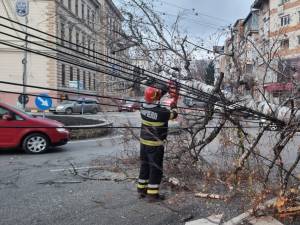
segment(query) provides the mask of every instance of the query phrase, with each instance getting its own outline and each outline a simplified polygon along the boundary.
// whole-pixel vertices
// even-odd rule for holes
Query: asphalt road
[[[218,213],[224,213],[228,220],[244,211],[244,205],[237,199],[227,203],[220,201],[210,201],[198,199],[194,199],[192,195],[169,192],[169,200],[161,204],[150,204],[137,198],[135,183],[131,180],[120,182],[92,180],[85,180],[70,173],[73,164],[79,172],[86,171],[88,167],[95,166],[94,160],[98,160],[97,166],[108,165],[110,160],[123,154],[128,145],[124,145],[123,135],[127,135],[121,130],[117,130],[109,137],[104,137],[99,139],[71,142],[67,145],[60,148],[51,149],[48,153],[40,155],[27,155],[18,150],[0,150],[0,224],[7,225],[36,225],[52,224],[63,225],[76,224],[119,225],[123,224],[134,225],[151,225],[184,224],[183,220],[192,215],[195,219],[209,216]],[[92,115],[86,117],[105,118],[113,121],[116,126],[123,124],[131,124],[139,127],[139,113],[115,113]],[[134,140],[130,142],[131,151],[138,151],[138,143]],[[293,153],[286,158],[292,162],[294,155],[295,143],[292,143],[289,147]],[[206,152],[210,160],[212,147],[218,149],[218,143],[213,143]],[[268,139],[266,139],[260,145],[267,147]],[[276,138],[270,132],[269,138]],[[294,142],[298,143],[298,137]],[[252,130],[251,132],[257,132],[257,130]]]

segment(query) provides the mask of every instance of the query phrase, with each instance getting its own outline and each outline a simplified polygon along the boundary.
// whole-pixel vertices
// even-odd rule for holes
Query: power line
[[[83,60],[93,63],[98,64],[105,67],[112,69],[112,68],[106,65],[95,62],[90,60],[86,58],[82,58],[78,56],[67,53],[50,47],[48,46],[43,45],[36,42],[33,42],[29,41],[30,43],[47,48],[52,50],[55,51],[63,53],[63,54],[78,58],[80,58]],[[24,41],[24,39],[8,34],[1,32],[2,34]],[[74,49],[63,46],[53,42],[50,42],[57,45],[76,52]],[[14,30],[18,32],[23,32],[16,29],[8,27],[4,25],[0,24],[0,26],[3,26],[9,29],[10,29]],[[47,42],[49,42],[49,41],[46,40],[38,37],[34,35],[28,34],[29,35]],[[132,75],[133,74],[117,69],[115,70],[117,70],[120,72],[130,74],[128,75]],[[202,92],[200,93],[206,95],[205,99],[206,98],[209,96],[210,98],[211,96],[210,94],[210,96],[206,93]],[[101,59],[101,61],[110,62]],[[199,90],[195,89],[196,91],[200,92]],[[128,69],[129,68],[124,68],[126,69]],[[216,98],[216,96],[213,97]],[[125,67],[121,67],[123,68]],[[165,77],[164,79],[166,79]],[[132,79],[131,81],[133,81]],[[162,81],[161,79],[160,81]],[[163,82],[165,82],[164,80]],[[189,86],[188,88],[190,88]]]
[[[223,21],[223,22],[226,21],[231,22],[228,20],[223,18],[210,15],[197,11],[196,10],[195,8],[189,9],[191,8],[186,8],[173,3],[168,2],[160,0],[160,2],[162,2],[168,5],[173,6],[177,8],[183,9],[186,10],[196,11],[196,13],[198,13],[200,15],[211,18],[216,20]]]
[[[1,16],[0,17],[11,22],[13,22],[20,25],[38,32],[55,38],[58,40],[60,40],[75,46],[78,47],[84,48],[84,49],[89,51],[90,49],[84,47],[78,46],[78,45],[53,35],[51,35],[36,29],[20,23]],[[33,37],[56,45],[70,50],[76,52],[75,49],[66,47],[66,46],[56,43],[58,42],[53,42],[28,33],[26,33],[17,29],[9,27],[5,25],[1,24],[1,26],[11,29],[17,32],[20,32]],[[197,89],[192,89],[195,91],[199,93],[205,98],[212,98],[212,94],[210,95],[204,92]],[[159,77],[163,79],[168,79],[167,78],[149,71],[145,71]],[[115,60],[115,58],[107,56],[107,55],[97,52],[96,53],[112,59]],[[117,60],[118,61],[122,63],[124,63],[131,66],[134,66],[130,64],[120,60]],[[100,58],[96,58],[104,62],[111,63],[108,61]],[[132,75],[124,71],[122,71],[118,69],[113,69],[127,74]],[[191,87],[184,85],[181,84],[182,87],[187,87],[190,91]],[[134,72],[134,69],[125,68],[127,70]],[[100,64],[101,65],[112,69],[114,68],[109,67],[106,65]],[[83,52],[83,54],[89,57],[90,55]],[[89,61],[93,63],[95,63],[95,62],[85,59],[83,60]],[[14,36],[10,36],[23,40],[25,40]],[[51,48],[51,49],[55,51],[59,51],[59,50]],[[67,54],[71,56],[74,56],[64,52],[62,53]],[[49,48],[48,46],[44,46],[44,47]],[[113,65],[118,65],[116,64],[113,63]],[[160,80],[160,81],[165,82],[167,81],[164,81]],[[75,57],[79,58],[80,57],[76,56]],[[7,35],[9,34],[5,34],[3,35]],[[119,66],[123,68],[125,67]],[[216,98],[216,96],[213,97],[214,98]],[[154,78],[157,79],[157,78],[158,77]]]
[[[37,86],[29,85],[25,85],[17,83],[13,83],[0,80],[0,84],[4,84],[18,86],[26,86],[26,87],[38,89],[52,91],[61,92],[70,94],[74,94],[78,92],[62,90]],[[99,98],[116,100],[121,101],[126,101],[140,103],[140,104],[144,103],[144,102],[136,100],[120,98],[107,96],[97,95],[85,94],[81,94],[91,97],[95,97]],[[207,116],[195,115],[196,114],[178,112],[178,114],[187,116],[191,116],[195,117],[192,119],[199,118],[203,118]],[[119,107],[120,105],[101,103],[98,102],[97,104],[100,105],[110,106],[115,107]],[[0,90],[0,92],[4,93],[15,94],[23,94],[20,92],[6,91]],[[193,111],[200,112],[209,112],[209,110],[203,109],[193,109]],[[30,93],[26,94],[29,96],[37,97],[40,95],[36,94],[28,94]],[[189,110],[190,110],[190,108],[182,107],[177,107],[178,109]],[[61,100],[61,98],[57,97],[49,96],[53,99]],[[239,119],[239,121],[250,122],[254,120],[245,120]],[[213,118],[223,119],[222,118],[224,117],[219,117],[213,116]],[[166,106],[168,107],[168,105],[161,104],[157,104],[157,105]],[[78,101],[76,100],[68,99],[68,101]],[[239,116],[237,115],[231,114],[234,116]],[[225,113],[220,113],[223,114]]]
[[[183,16],[180,18],[184,19],[194,22],[196,24],[198,24],[206,27],[210,27],[216,29],[216,28],[219,29],[224,28],[227,26],[225,25],[223,26],[210,23],[204,22],[199,21],[201,20],[195,20],[197,19],[188,18],[187,16]],[[167,16],[177,17],[178,15],[173,14],[165,12],[159,11],[155,11],[163,15],[169,15]]]
[[[73,62],[72,60],[58,57],[57,55],[53,56],[53,55],[28,48],[27,47],[27,51],[40,55],[54,59],[56,59],[73,65],[80,66],[80,67],[96,71],[116,77],[129,81],[133,82],[137,82],[136,80],[125,77],[122,76],[117,74],[109,73],[106,71],[100,70],[99,68],[95,68],[92,66],[84,64],[80,64],[77,62]],[[25,50],[24,47],[7,43],[0,41],[0,43],[11,47],[20,49]],[[199,99],[196,98],[181,94],[181,96],[187,97],[197,100]],[[202,101],[207,102],[209,102],[209,98],[208,100],[204,99],[202,99]],[[222,107],[223,106],[214,102],[215,105],[218,105]],[[39,45],[41,44],[33,43]],[[2,32],[0,32],[0,33],[4,33]],[[43,46],[46,47],[48,46]],[[74,57],[76,57],[75,55]],[[8,81],[7,83],[9,83]],[[78,93],[77,91],[76,93]]]
[[[4,17],[0,16],[0,18],[13,22],[19,25],[24,26],[30,29],[54,38],[58,40],[62,41],[89,51],[89,49],[78,45],[53,35],[40,31],[36,29],[9,19]],[[76,52],[76,50],[71,48],[67,48],[66,46],[59,44],[58,43],[49,41],[28,33],[26,33],[26,34],[45,41],[48,42],[52,43],[56,45],[70,50]],[[111,59],[125,64],[131,66],[136,67],[133,65],[128,63],[109,56],[99,52],[91,51],[101,55],[107,57]],[[183,86],[185,86],[189,89],[192,89],[196,91],[202,95],[205,95],[210,97],[212,96],[204,92],[190,87],[186,85],[181,84],[183,88]],[[158,74],[156,74],[150,71],[145,70],[145,72],[147,72],[156,76],[155,79],[159,79],[157,77],[164,79],[168,79]],[[0,25],[9,29],[15,30],[15,31],[24,33],[25,32],[12,28],[2,24]],[[111,62],[103,60],[104,59],[98,58],[96,59],[110,63],[112,63]],[[90,55],[83,53],[85,52],[78,52],[80,53],[88,56]],[[132,69],[124,68],[128,70],[134,71],[134,69]],[[114,63],[113,63],[111,64],[118,65]],[[119,66],[123,68],[125,67]],[[48,47],[46,46],[45,46],[46,48]],[[216,98],[216,96],[213,97]],[[19,37],[14,37],[17,38]],[[23,40],[25,39],[20,39]],[[79,56],[74,56],[77,57]],[[165,82],[167,81],[162,81]]]
[[[205,101],[203,102],[211,101],[211,98],[216,99],[214,98],[218,98],[214,95],[206,93],[197,89],[194,90],[198,92],[199,93],[203,96],[203,95],[207,97],[204,97],[209,99],[201,99],[200,101]],[[263,117],[265,117],[269,119],[274,119],[270,117],[263,114],[247,108],[246,107],[242,107],[244,111],[248,111],[252,113],[257,114]],[[129,81],[136,82],[136,80],[129,79],[124,77],[117,76],[116,74],[110,74],[105,71],[98,71],[101,72],[108,74],[112,76],[118,77],[122,79],[129,80]],[[31,52],[42,55],[48,57],[56,59],[58,58],[51,56],[36,51],[30,50]],[[73,62],[67,61],[63,59],[59,59],[59,60],[67,62],[67,63],[74,64]],[[12,46],[10,43],[10,46],[24,50],[23,48],[20,48],[20,46]],[[29,27],[30,28],[39,32],[43,33],[45,32],[42,32],[33,28]],[[68,42],[52,35],[49,36],[52,36],[63,41]],[[95,70],[96,72],[95,68],[93,68],[89,67],[88,69]],[[212,104],[219,105],[219,103],[213,102],[214,103]],[[155,77],[151,77],[157,80],[159,78]],[[71,55],[76,58],[78,56]],[[191,87],[187,86],[187,88],[191,89]],[[167,79],[168,78],[162,77],[163,79]],[[195,98],[193,99],[195,99],[199,101],[200,100]],[[10,19],[5,18],[4,19],[8,20]],[[9,45],[6,43],[1,43],[4,44]],[[70,50],[74,51],[76,50],[72,49]],[[26,25],[21,24],[21,25],[25,26]],[[54,43],[57,45],[60,45],[56,43]],[[46,48],[47,48],[47,46],[43,46]],[[47,35],[50,35],[48,34],[44,33]],[[0,17],[0,18],[4,18],[2,17]],[[70,43],[72,43],[73,42],[69,42]],[[55,51],[57,51],[56,48]],[[156,76],[158,75],[156,74],[155,74]],[[189,96],[188,96],[188,97],[192,98]],[[228,102],[229,104],[231,103],[229,102]],[[14,37],[17,38],[19,37]],[[20,39],[23,40],[25,39]],[[165,82],[167,81],[162,81]]]
[[[54,57],[50,57],[49,55],[41,54],[41,52],[40,54],[51,58],[56,58]],[[90,69],[94,69],[94,70],[96,69],[92,68],[84,66],[86,68]],[[31,51],[35,53],[39,54],[39,53],[34,51],[30,50],[28,51]],[[126,79],[126,78],[118,76],[118,77]],[[133,81],[131,80],[127,78],[127,80]],[[59,59],[63,61],[65,60],[61,59]],[[80,65],[80,66],[84,67],[81,65]],[[68,62],[71,63],[73,62]],[[115,76],[117,75],[112,75]],[[217,105],[216,102],[215,104]],[[61,92],[63,92],[62,90]]]
[[[48,54],[36,51],[28,48],[27,50],[36,54],[55,59],[69,63],[75,65],[85,68],[93,70],[102,72],[112,76],[119,77],[119,78],[134,82],[137,82],[134,80],[130,79],[126,77],[119,76],[115,74],[111,74],[93,67],[85,65],[75,64],[74,62],[63,59],[56,56],[52,56]],[[25,49],[22,47],[10,44],[4,43],[0,41],[0,43],[13,47],[21,49]],[[215,102],[209,102],[209,98],[208,100],[203,100],[202,98],[202,101],[212,104],[217,105],[223,107],[223,105]],[[8,82],[1,81],[0,83],[15,85],[21,86],[19,84]],[[29,85],[26,87],[29,87],[41,89],[45,89],[45,88],[34,86]],[[55,89],[49,89],[51,90],[63,92],[68,93],[68,91],[61,90]],[[181,96],[192,98],[190,99],[194,99],[197,100],[199,99],[190,96],[184,95]],[[88,96],[100,97],[101,96],[93,95],[92,95],[84,94]],[[78,94],[78,92],[74,92],[72,93]],[[119,99],[122,100],[124,99]],[[103,95],[102,97],[104,97]]]

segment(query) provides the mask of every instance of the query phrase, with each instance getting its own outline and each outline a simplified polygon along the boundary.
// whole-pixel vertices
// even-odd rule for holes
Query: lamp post
[[[17,0],[15,6],[16,14],[21,17],[25,17],[25,34],[26,32],[25,39],[25,45],[24,58],[22,59],[23,69],[23,75],[22,79],[23,83],[23,90],[22,95],[23,93],[22,102],[23,108],[25,111],[25,104],[26,106],[25,97],[26,93],[27,75],[27,52],[28,44],[27,40],[28,40],[27,30],[28,20],[29,8],[29,4],[28,0]]]

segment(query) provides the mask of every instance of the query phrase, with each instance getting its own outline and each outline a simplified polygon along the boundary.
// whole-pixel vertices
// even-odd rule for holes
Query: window
[[[8,115],[9,113],[9,111],[8,110],[1,107],[0,108],[0,120],[2,120],[4,115]]]
[[[91,42],[89,38],[88,43],[88,54],[90,57],[90,52]]]
[[[75,13],[77,17],[78,15],[78,10],[79,12],[78,7],[78,0],[75,0]]]
[[[92,24],[91,23],[93,30],[95,27],[95,14],[92,10],[92,17],[91,22]]]
[[[253,71],[253,64],[246,64],[245,71],[247,73],[252,73]]]
[[[95,74],[93,74],[93,90],[96,90],[96,83]]]
[[[72,25],[70,25],[69,28],[69,44],[70,48],[74,47],[72,45]]]
[[[79,33],[77,30],[76,35],[76,50],[79,51]]]
[[[300,45],[300,35],[298,36],[297,37],[298,45]]]
[[[84,70],[83,73],[83,89],[86,89],[86,74]]]
[[[289,0],[281,0],[281,4],[283,4],[287,2],[289,2]]]
[[[70,66],[70,81],[73,81],[74,77],[73,79],[73,68],[74,67]]]
[[[88,7],[87,14],[87,22],[89,26],[90,24],[90,9]]]
[[[290,24],[290,15],[284,15],[286,16],[282,16],[280,19],[280,23],[281,21],[280,25],[282,26],[286,26]]]
[[[85,20],[85,16],[84,12],[85,10],[85,6],[83,2],[82,4],[82,19]]]
[[[77,81],[79,84],[80,78],[80,69],[77,69]]]
[[[65,27],[64,23],[61,23],[61,37],[62,41],[61,39],[61,44],[64,45],[65,33]]]
[[[289,39],[283,39],[285,40],[281,40],[280,47],[281,45],[281,48],[285,49],[289,48]]]
[[[71,4],[72,0],[68,0],[68,9],[71,10],[72,10],[72,2]]]
[[[91,73],[89,71],[88,75],[89,83],[89,90],[92,90],[91,83]]]
[[[92,48],[93,52],[93,56],[95,60],[96,57],[95,48],[95,41],[93,44],[93,50]]]
[[[86,40],[84,34],[82,37],[82,52],[85,53],[85,42]]]
[[[62,86],[64,87],[66,83],[66,80],[65,77],[66,79],[65,74],[65,66],[66,65],[62,64],[61,79],[62,79],[61,82]]]

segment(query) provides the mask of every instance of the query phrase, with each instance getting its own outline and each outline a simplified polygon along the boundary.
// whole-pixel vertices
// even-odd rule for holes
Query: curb
[[[112,123],[107,122],[105,123],[97,124],[93,125],[89,125],[73,126],[64,126],[70,131],[71,139],[72,140],[82,140],[87,139],[98,138],[107,135],[111,133],[111,129],[105,127],[110,127],[114,124]]]

